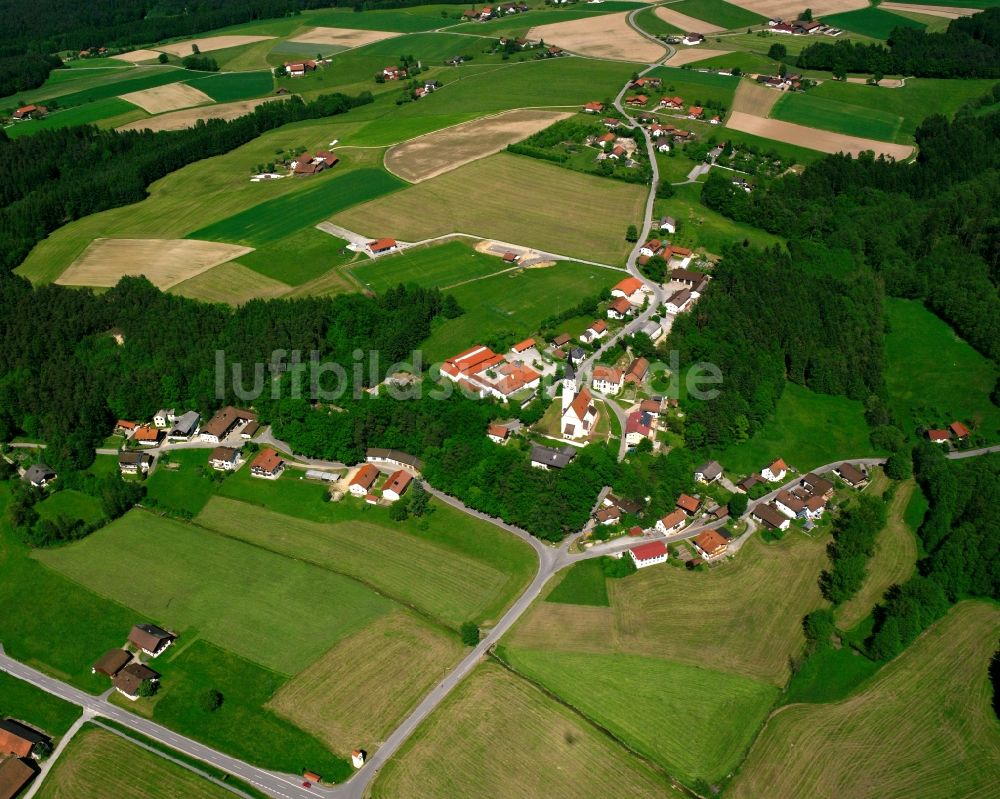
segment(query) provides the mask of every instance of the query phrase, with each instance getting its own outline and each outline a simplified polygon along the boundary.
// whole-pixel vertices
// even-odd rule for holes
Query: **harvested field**
[[[335,753],[346,754],[356,747],[372,752],[462,655],[464,649],[456,637],[434,629],[411,614],[396,610],[341,641],[320,659],[283,686],[267,706],[326,743]]]
[[[193,127],[198,120],[216,119],[231,120],[249,113],[260,104],[267,102],[285,100],[287,96],[267,97],[250,100],[218,104],[202,107],[185,109],[163,114],[150,119],[145,119],[119,126],[116,130],[150,130],[154,131],[177,130]]]
[[[731,51],[716,50],[704,48],[678,48],[673,55],[665,62],[669,66],[677,67],[687,64],[701,61],[713,57],[727,55]]]
[[[152,115],[192,106],[215,102],[208,95],[184,83],[179,82],[125,94],[119,98],[138,106]]]
[[[204,301],[223,303],[235,306],[256,298],[272,298],[280,296],[288,292],[292,286],[266,276],[235,262],[221,264],[194,277],[176,284],[170,289],[170,293]]]
[[[963,602],[872,678],[857,694],[837,703],[790,705],[772,717],[726,795],[740,799],[765,796],[780,799],[809,796],[818,799],[846,797],[882,799],[988,797],[996,794],[996,775],[1000,770],[1000,745],[987,668],[1000,634],[1000,610],[985,603]]]
[[[845,152],[855,155],[863,151],[869,150],[901,160],[908,158],[913,152],[913,147],[909,145],[894,144],[835,133],[777,120],[761,118],[744,112],[733,111],[726,123],[727,127],[744,132],[829,153]]]
[[[636,799],[676,799],[681,795],[654,772],[574,714],[529,683],[488,662],[467,678],[429,719],[423,723],[407,746],[385,765],[372,787],[374,799],[433,799],[480,796],[496,799],[602,799],[612,795]]]
[[[114,733],[94,727],[83,729],[70,743],[37,793],[39,799],[151,799],[167,799],[180,796],[190,799],[231,799],[233,794],[227,789],[216,785],[180,766],[123,739]]]
[[[557,121],[571,116],[571,112],[560,112],[535,109],[507,111],[495,116],[478,119],[415,138],[392,147],[385,154],[385,165],[388,170],[411,183],[418,183],[502,150],[509,144],[522,140]]]
[[[597,653],[615,653],[618,648],[614,611],[609,607],[561,604],[550,602],[541,602],[536,604],[504,641],[512,647],[553,651],[568,643],[571,651]]]
[[[658,6],[655,10],[656,15],[664,21],[684,31],[691,32],[698,32],[705,35],[723,30],[724,29],[702,20],[686,15],[663,6]],[[735,3],[735,4],[746,7],[746,3]]]
[[[116,59],[126,61],[133,64],[145,61],[157,59],[160,54],[157,50],[145,49],[139,49],[134,51],[129,52],[115,56]]]
[[[621,263],[629,249],[622,232],[642,214],[646,187],[581,174],[530,158],[500,152],[388,196],[358,205],[337,215],[330,221],[368,236],[387,235],[403,241],[416,241],[452,233],[466,233],[557,253],[609,263]],[[497,186],[540,186],[544,189],[522,191],[513,205],[508,194],[496,190]],[[399,214],[400,207],[420,208],[420,214]]]
[[[891,2],[880,3],[879,8],[888,11],[906,11],[950,19],[973,15],[980,12],[981,8],[968,8]]]
[[[735,94],[732,107],[733,111],[766,118],[775,104],[782,96],[782,92],[757,83],[750,79],[740,80]]]
[[[664,55],[664,48],[641,35],[626,23],[627,11],[618,14],[600,15],[590,15],[586,18],[531,27],[527,35],[528,39],[543,40],[548,44],[554,44],[568,51],[595,58],[646,63],[655,61]]]
[[[756,12],[768,18],[780,18],[792,20],[796,19],[803,9],[802,3],[798,0],[730,0],[733,4]],[[862,8],[870,6],[868,0],[815,0],[809,4],[814,18],[818,18],[826,14],[832,14]],[[792,37],[781,37],[785,39]]]
[[[60,285],[106,287],[114,286],[125,275],[143,275],[159,288],[167,289],[214,267],[252,251],[252,248],[209,241],[173,239],[116,239],[100,238],[94,240],[55,282]]]
[[[401,34],[395,32],[375,30],[362,30],[327,27],[316,27],[306,33],[288,40],[295,43],[329,45],[346,48],[353,48],[396,37]]]
[[[197,45],[200,52],[204,53],[276,38],[271,36],[224,35],[195,39],[191,39],[156,47],[157,50],[180,57],[191,55],[193,51],[192,46]]]

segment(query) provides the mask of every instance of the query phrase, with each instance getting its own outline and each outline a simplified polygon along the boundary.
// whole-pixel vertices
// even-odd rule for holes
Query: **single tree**
[[[479,643],[480,637],[480,631],[478,625],[470,620],[462,624],[459,631],[462,642],[467,646],[475,646]]]
[[[806,8],[800,15],[800,20],[807,22],[813,21],[813,16],[811,8]]]
[[[158,62],[161,64],[167,64],[169,60],[168,54],[161,52],[158,57]]]
[[[781,61],[787,56],[787,49],[785,45],[781,43],[773,43],[768,50],[768,57],[773,60],[777,61]]]
[[[224,696],[220,690],[213,688],[205,692],[201,697],[200,703],[203,709],[207,712],[214,712],[221,708],[224,702]]]
[[[747,510],[748,502],[747,494],[740,492],[735,492],[731,497],[728,503],[729,515],[731,519],[737,519],[743,516]]]
[[[192,51],[192,53],[196,55],[201,53],[200,52],[200,48],[196,43],[192,43],[191,47]]]
[[[625,237],[626,241],[634,243],[638,240],[638,231],[637,227],[633,224],[628,227]]]

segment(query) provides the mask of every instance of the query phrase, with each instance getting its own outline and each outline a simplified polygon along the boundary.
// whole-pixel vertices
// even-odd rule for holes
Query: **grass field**
[[[403,190],[392,197],[364,203],[334,217],[333,222],[366,235],[387,235],[409,242],[456,232],[469,233],[592,260],[616,263],[622,261],[629,247],[623,236],[627,227],[640,217],[644,194],[643,187],[576,173],[534,159],[499,153]],[[421,213],[400,215],[399,207],[420,208]],[[518,199],[515,207],[510,202],[515,193]]]
[[[721,0],[680,0],[680,2],[672,3],[667,8],[689,16],[712,23],[724,29],[746,28],[767,21],[764,17],[752,11]]]
[[[685,33],[681,29],[671,24],[665,20],[657,16],[655,8],[651,7],[640,12],[634,19],[639,28],[648,33],[655,36]]]
[[[492,275],[511,266],[496,256],[480,253],[463,241],[450,241],[430,247],[406,250],[389,258],[382,258],[375,261],[367,259],[351,269],[355,277],[367,287],[378,293],[400,284],[415,284],[425,287],[443,288],[467,281]]]
[[[722,103],[725,107],[730,108],[740,79],[736,77],[720,75],[715,72],[704,73],[672,67],[660,66],[649,72],[649,76],[660,77],[663,82],[663,93],[681,96],[686,105],[703,105],[712,101]]]
[[[255,298],[269,298],[281,296],[290,290],[291,286],[263,275],[236,262],[228,262],[220,265],[189,279],[173,285],[168,292],[178,295],[210,302],[223,303],[236,306]]]
[[[143,74],[132,77],[135,73],[131,70],[123,73],[122,78],[69,93],[58,95],[59,107],[66,108],[107,99],[129,93],[141,91],[200,77],[205,73],[180,68],[160,67],[149,70],[144,70]]]
[[[203,508],[213,491],[213,484],[207,475],[211,473],[208,463],[208,454],[206,450],[191,449],[171,451],[167,456],[168,460],[161,459],[156,468],[146,481],[147,497],[153,507],[178,515],[193,517]]]
[[[562,261],[550,267],[520,270],[497,275],[449,289],[464,311],[463,316],[445,321],[435,328],[423,347],[426,362],[432,363],[455,354],[476,342],[495,335],[510,334],[519,339],[536,332],[541,322],[555,314],[577,305],[585,298],[593,297],[621,280],[624,275],[619,271],[572,262]]]
[[[575,605],[606,606],[610,605],[607,588],[607,581],[600,563],[595,558],[578,562],[568,569],[559,583],[546,597],[547,602]]]
[[[4,128],[9,138],[16,138],[43,130],[56,129],[78,125],[99,123],[104,120],[113,118],[128,117],[128,121],[142,119],[148,116],[142,109],[118,97],[111,97],[82,105],[54,111],[42,119],[18,123]]]
[[[266,201],[233,216],[191,233],[188,238],[240,242],[255,247],[275,242],[293,231],[312,226],[330,215],[357,203],[383,196],[406,184],[383,170],[366,168],[341,174],[323,175],[312,178],[312,185],[295,193]]]
[[[252,72],[237,72],[211,75],[187,81],[188,85],[199,90],[218,102],[228,102],[254,98],[271,93],[274,85],[271,73],[266,71],[254,71]]]
[[[0,672],[0,718],[14,718],[37,728],[52,736],[62,736],[81,715],[80,708],[28,683],[11,676],[4,672]]]
[[[180,795],[190,799],[229,799],[233,796],[228,790],[205,779],[104,729],[87,726],[71,741],[36,795],[41,799],[102,799],[113,796],[117,799],[169,799]]]
[[[711,453],[712,458],[720,461],[728,472],[741,475],[760,470],[777,457],[783,458],[787,464],[803,473],[813,468],[839,459],[864,457],[879,454],[871,445],[862,403],[839,396],[818,394],[789,381],[777,405],[774,414],[751,439]],[[819,437],[812,433],[821,428],[825,433]]]
[[[256,249],[252,252],[240,257],[239,262],[263,276],[294,286],[299,286],[321,277],[332,269],[363,258],[352,252],[345,252],[346,242],[312,227],[306,227]]]
[[[328,653],[282,687],[268,704],[270,708],[323,741],[334,751],[345,755],[358,747],[371,754],[389,734],[460,658],[464,650],[456,636],[448,635],[425,624],[411,614],[398,611],[381,618],[335,645]]]
[[[876,39],[887,39],[892,30],[897,27],[911,27],[923,30],[925,25],[894,13],[871,6],[869,7],[843,13],[823,16],[824,23],[849,31],[853,31]]]
[[[99,499],[75,490],[65,489],[51,495],[34,507],[42,519],[54,520],[61,516],[71,519],[80,519],[88,523],[95,523],[104,518],[104,513]]]
[[[722,55],[711,56],[691,63],[697,68],[707,68],[715,70],[731,70],[737,66],[743,73],[757,73],[772,74],[779,64],[761,53],[734,50]]]
[[[553,799],[602,799],[611,795],[637,799],[677,799],[681,796],[660,776],[588,724],[536,688],[492,663],[486,663],[460,684],[395,757],[386,764],[371,789],[374,799],[438,799],[442,797],[487,796],[497,799],[525,799],[544,796]]]
[[[109,526],[70,546],[34,553],[41,562],[103,595],[107,595],[176,630],[182,636],[195,634],[276,671],[292,675],[318,658],[336,642],[388,611],[392,603],[348,578],[229,539],[212,535],[191,525],[134,510]],[[287,621],[294,618],[310,619],[312,623],[309,636]],[[142,572],[142,581],[133,579]]]
[[[890,327],[886,340],[886,379],[891,405],[905,433],[914,432],[919,419],[939,419],[942,424],[958,419],[974,423],[977,429],[991,441],[996,440],[1000,431],[1000,410],[988,399],[997,379],[996,367],[955,334],[949,326],[917,301],[886,298],[886,312]],[[933,362],[934,368],[926,367]]]
[[[891,112],[859,107],[807,93],[785,93],[772,110],[771,117],[779,120],[849,135],[891,142],[907,142],[911,137],[901,133],[903,121],[901,117]],[[885,93],[899,90],[884,89]]]
[[[970,602],[959,605],[848,699],[834,704],[789,706],[771,719],[727,794],[733,797],[872,797],[986,797],[995,794],[995,776],[1000,766],[997,721],[991,705],[991,691],[987,668],[1000,634],[1000,613],[994,605]]]
[[[886,526],[879,532],[874,553],[868,562],[866,579],[860,591],[852,598],[839,607],[836,612],[838,626],[845,630],[851,629],[868,615],[876,604],[881,601],[886,591],[890,586],[904,583],[913,573],[918,556],[915,529],[908,526],[905,520],[905,513],[916,486],[914,480],[908,480],[899,486],[889,506]]]
[[[643,754],[664,766],[670,774],[689,784],[699,779],[716,782],[738,765],[779,692],[775,686],[740,676],[651,657],[539,651],[507,648],[501,655],[519,672],[542,685]]]
[[[229,537],[365,581],[382,593],[456,628],[465,620],[473,619],[479,622],[495,618],[523,583],[523,568],[512,575],[490,563],[440,546],[389,521],[386,512],[353,512],[349,506],[330,513],[331,518],[325,523],[290,516],[222,497],[212,499],[197,519],[198,524],[220,532]],[[453,514],[442,514],[450,518],[435,521],[459,526],[466,535],[482,531],[483,525],[469,523]]]

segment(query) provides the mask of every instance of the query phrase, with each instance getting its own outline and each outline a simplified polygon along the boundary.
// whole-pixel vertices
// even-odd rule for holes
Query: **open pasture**
[[[159,45],[154,49],[179,57],[184,57],[192,54],[195,47],[203,53],[245,45],[276,38],[272,36],[219,35],[214,36],[189,39],[166,45]]]
[[[108,596],[177,631],[206,638],[224,648],[284,674],[295,674],[317,659],[335,643],[390,610],[392,603],[353,580],[305,563],[206,532],[201,528],[136,509],[85,539],[68,546],[34,553],[42,563],[104,596]],[[288,619],[311,619],[308,636]]]
[[[251,248],[208,241],[153,239],[96,239],[84,252],[55,282],[61,285],[105,287],[115,286],[124,275],[143,275],[161,289],[166,289],[213,267],[249,252]]]
[[[205,474],[208,469],[208,452],[203,449],[178,449],[160,456],[156,467],[146,480],[147,500],[150,506],[176,516],[191,518],[201,510],[213,492],[215,485]]]
[[[386,595],[456,628],[467,619],[484,620],[499,612],[519,584],[519,579],[473,557],[450,551],[389,524],[365,521],[364,515],[337,523],[323,523],[289,516],[223,497],[214,497],[197,518],[198,524],[235,539],[367,582]]]
[[[156,114],[207,103],[213,102],[212,98],[200,91],[185,83],[178,82],[162,86],[121,95],[119,98],[138,106],[150,114]]]
[[[892,144],[867,138],[821,130],[775,119],[766,119],[735,111],[730,114],[726,125],[737,130],[772,139],[829,153],[843,152],[855,155],[868,150],[874,151],[876,155],[884,155],[903,161],[913,153],[912,145]]]
[[[777,687],[745,677],[651,657],[629,655],[558,652],[539,650],[505,649],[502,656],[516,669],[562,699],[688,784],[697,780],[718,781],[738,765],[778,694]]]
[[[911,27],[923,30],[926,26],[908,18],[895,14],[880,7],[869,7],[852,11],[823,17],[823,22],[848,31],[853,31],[877,39],[887,39],[894,28],[899,27]]]
[[[679,0],[679,2],[670,3],[666,8],[712,24],[723,30],[736,29],[742,29],[768,22],[766,18],[737,4],[727,2],[723,0]],[[689,30],[704,33],[708,33],[701,28],[696,27]]]
[[[533,686],[492,663],[485,663],[461,683],[394,758],[385,765],[370,791],[375,799],[439,799],[443,797],[488,796],[497,799],[528,799],[545,796],[554,799],[604,799],[610,795],[640,799],[678,799],[681,795],[657,774],[590,725]]]
[[[297,35],[287,41],[292,43],[314,45],[329,45],[344,49],[355,48],[398,36],[398,33],[390,31],[351,29],[347,28],[316,27],[302,34]]]
[[[237,306],[256,298],[272,298],[284,295],[291,289],[289,285],[261,274],[237,262],[227,262],[172,286],[169,291],[174,294],[208,302],[224,303],[230,305]]]
[[[1000,610],[982,602],[965,602],[954,608],[850,697],[837,703],[790,705],[771,718],[727,794],[740,799],[767,796],[779,799],[807,796],[823,799],[848,796],[887,799],[973,797],[994,796],[1000,766],[1000,736],[993,707],[988,667],[1000,634]]]
[[[663,56],[665,48],[640,34],[627,23],[627,11],[618,14],[594,15],[566,22],[559,22],[535,26],[528,31],[527,38],[535,40],[541,40],[578,54],[596,58],[647,63],[652,62]]]
[[[464,241],[451,241],[433,246],[405,250],[388,258],[374,260],[366,259],[350,270],[363,285],[378,293],[403,283],[445,289],[456,284],[492,275],[511,266],[498,257],[478,252]]]
[[[772,118],[843,134],[886,142],[905,141],[909,136],[900,136],[903,118],[891,112],[861,107],[826,98],[798,93],[784,93],[771,112]]]
[[[109,731],[88,725],[71,741],[49,775],[45,779],[36,795],[41,799],[154,799],[169,799],[180,796],[190,799],[230,799],[234,795],[230,791],[209,781],[162,757],[146,750]]]
[[[269,702],[268,707],[326,743],[335,752],[345,755],[357,747],[372,754],[387,736],[461,657],[464,649],[457,637],[432,627],[412,614],[395,611],[342,640],[321,658],[285,684]]]
[[[642,186],[627,184],[569,171],[561,167],[505,153],[499,153],[403,190],[394,196],[364,203],[334,217],[331,221],[367,236],[390,236],[408,242],[459,232],[482,236],[562,254],[613,263],[622,262],[630,246],[624,240],[625,229],[641,216],[645,193]],[[521,187],[516,204],[502,187]],[[399,214],[399,207],[419,208],[421,213]]]
[[[116,129],[121,131],[128,130],[150,130],[155,131],[178,130],[192,127],[200,120],[217,119],[230,120],[248,114],[259,105],[273,101],[283,101],[286,97],[264,97],[257,99],[207,105],[170,112],[120,125]]]
[[[385,166],[389,171],[411,183],[418,183],[502,150],[509,144],[522,140],[560,120],[569,117],[572,113],[536,109],[511,110],[491,117],[485,117],[440,130],[393,146],[385,154]]]

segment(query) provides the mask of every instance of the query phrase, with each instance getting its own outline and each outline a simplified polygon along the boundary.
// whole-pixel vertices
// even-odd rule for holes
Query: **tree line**
[[[952,78],[1000,78],[1000,7],[993,7],[974,15],[953,20],[944,33],[930,33],[918,28],[903,26],[893,29],[885,46],[878,44],[867,44],[845,40],[832,43],[816,42],[803,49],[795,62],[798,68],[830,71],[839,77],[851,72],[873,73],[877,75],[896,74],[919,77]]]
[[[0,172],[6,177],[0,184],[0,271],[14,269],[43,237],[66,223],[90,214],[143,200],[150,183],[188,164],[229,151],[287,123],[337,115],[373,101],[371,93],[364,92],[354,97],[334,92],[306,102],[295,96],[279,102],[264,103],[245,115],[229,121],[212,119],[181,131],[129,131],[101,130],[91,125],[41,131],[31,136],[10,140],[0,129]]]

